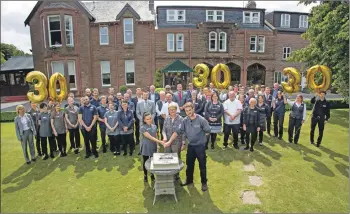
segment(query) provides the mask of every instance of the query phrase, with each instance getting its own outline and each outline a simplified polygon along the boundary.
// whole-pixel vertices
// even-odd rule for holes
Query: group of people
[[[103,154],[107,152],[106,134],[109,139],[109,150],[116,156],[123,154],[132,156],[136,145],[140,145],[140,154],[143,158],[144,182],[148,181],[147,171],[144,164],[157,151],[158,145],[163,146],[164,152],[177,153],[181,158],[181,151],[187,147],[186,164],[186,181],[183,185],[193,184],[194,163],[198,158],[203,192],[207,190],[206,165],[206,151],[210,143],[210,147],[214,150],[217,134],[223,131],[224,135],[223,147],[228,148],[229,135],[233,135],[233,147],[238,150],[239,134],[241,144],[245,144],[245,149],[253,152],[256,140],[262,145],[265,130],[271,137],[271,121],[273,117],[273,136],[281,140],[283,136],[283,123],[287,105],[291,106],[288,131],[288,142],[297,144],[299,139],[301,126],[306,121],[306,105],[303,101],[303,96],[298,94],[295,101],[290,101],[287,95],[282,92],[277,83],[272,88],[261,85],[249,89],[246,94],[245,88],[239,85],[229,86],[227,90],[217,91],[211,82],[208,88],[204,88],[197,91],[190,82],[187,90],[183,90],[181,84],[177,84],[177,92],[172,92],[169,85],[158,93],[153,85],[146,90],[136,88],[136,96],[132,98],[132,92],[130,88],[124,94],[120,93],[115,94],[114,88],[109,89],[108,96],[100,95],[98,89],[85,89],[85,96],[81,97],[80,103],[74,101],[74,94],[70,93],[63,111],[60,104],[50,100],[47,105],[44,101],[37,109],[37,104],[31,102],[31,108],[26,112],[22,105],[17,106],[16,110],[18,115],[15,119],[15,123],[17,138],[21,142],[25,159],[28,165],[35,160],[34,141],[35,136],[37,153],[45,160],[55,157],[55,152],[59,151],[61,157],[67,156],[67,145],[66,136],[69,131],[70,148],[75,154],[79,154],[80,142],[80,131],[84,139],[86,159],[93,155],[97,158],[98,125]],[[317,147],[321,144],[323,134],[324,124],[330,117],[329,105],[325,98],[326,92],[321,91],[310,100],[314,105],[311,122],[310,141],[314,145],[314,131],[317,124],[319,128],[319,136],[316,142]],[[31,160],[26,151],[29,144]],[[175,180],[180,179],[177,173]],[[150,178],[154,180],[152,173]],[[49,141],[49,152],[47,147]]]

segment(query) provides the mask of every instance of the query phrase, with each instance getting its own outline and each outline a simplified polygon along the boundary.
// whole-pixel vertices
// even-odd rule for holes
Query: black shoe
[[[96,158],[100,157],[99,156],[98,153],[95,153],[94,156]]]
[[[69,149],[70,152],[73,148],[72,145]]]
[[[120,154],[120,152],[116,152],[116,155],[119,156]]]
[[[181,187],[182,186],[192,185],[193,183],[194,182],[190,182],[186,181],[185,183],[181,183]]]
[[[202,184],[202,186],[201,190],[204,192],[208,190],[208,188],[207,184]]]
[[[132,156],[133,154],[134,153],[129,153],[129,156]]]
[[[282,140],[282,137],[278,137],[279,140]]]
[[[240,143],[244,145],[246,143],[244,141],[240,141],[242,142]]]
[[[103,147],[103,153],[106,153],[107,150],[106,147]]]
[[[60,153],[60,157],[64,157],[64,153]]]
[[[43,154],[42,153],[38,153],[38,156],[42,156]]]
[[[78,154],[79,152],[78,148],[77,150],[76,148],[74,151],[75,154]]]
[[[208,150],[208,146],[205,146],[205,150]]]
[[[227,148],[229,147],[226,145],[224,145],[225,150]]]
[[[144,182],[148,182],[148,178],[147,175],[144,175]]]
[[[254,150],[253,146],[252,148],[251,146],[250,151],[253,152]]]
[[[316,147],[320,147],[320,143],[318,143],[317,142]]]
[[[155,181],[155,177],[152,173],[151,175],[151,181],[154,182]]]
[[[294,142],[294,144],[299,144],[296,142]]]
[[[289,141],[290,144],[292,144],[292,141]]]
[[[239,149],[239,146],[235,144],[234,143],[234,148],[237,149]]]
[[[263,142],[259,142],[259,145],[262,146],[263,146]]]
[[[55,157],[54,154],[50,154],[50,158],[54,159],[53,158]]]
[[[124,151],[123,156],[127,156],[127,152],[125,152]]]
[[[36,162],[36,159],[34,158],[33,157],[32,162]]]
[[[310,144],[314,145],[314,142],[310,141]]]
[[[29,161],[25,163],[29,165],[30,163],[31,165],[31,161]]]
[[[138,141],[136,141],[136,145],[139,145],[141,143]]]
[[[85,157],[85,159],[90,158],[90,154],[87,154]]]
[[[117,153],[115,152],[112,153],[114,154],[112,155],[117,156]]]
[[[245,147],[244,150],[249,150],[249,146],[247,147]]]
[[[46,154],[43,159],[43,160],[47,160],[49,158]]]

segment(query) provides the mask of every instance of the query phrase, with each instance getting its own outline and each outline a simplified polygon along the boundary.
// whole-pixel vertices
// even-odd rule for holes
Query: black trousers
[[[145,166],[146,161],[151,157],[153,156],[143,156],[143,166],[144,176],[147,176],[147,170]],[[153,176],[152,172],[151,175]]]
[[[121,140],[120,136],[122,135],[108,135],[108,136],[110,140],[110,147],[112,152],[115,152],[120,153],[120,148]]]
[[[310,141],[313,142],[314,142],[314,133],[316,126],[317,125],[318,125],[319,133],[319,135],[317,140],[317,144],[321,144],[321,143],[323,136],[325,121],[324,117],[312,117],[311,120],[311,124],[310,137]]]
[[[125,153],[127,153],[127,148],[129,145],[129,154],[132,154],[134,150],[135,144],[134,146],[133,138],[133,134],[127,134],[123,135],[120,135],[121,140],[123,147],[124,154]]]
[[[97,154],[96,145],[96,141],[97,141],[96,137],[97,129],[95,125],[89,132],[84,129],[82,129],[84,138],[84,142],[86,151],[86,155],[91,155],[91,153],[96,154]],[[90,144],[91,142],[91,146],[90,148]]]
[[[206,148],[208,147],[209,141],[211,138],[211,145],[214,145],[217,135],[217,133],[210,133],[210,135],[207,135]]]
[[[258,132],[258,142],[261,143],[263,142],[263,131],[262,130]]]
[[[266,128],[268,134],[270,134],[271,128],[271,116],[270,114],[267,118],[266,116],[267,128],[266,126],[267,130]]]
[[[69,134],[71,147],[75,149],[78,149],[80,146],[80,137],[79,128],[74,128],[76,129],[69,129]]]
[[[246,132],[247,131],[243,130],[243,124],[240,124],[240,139],[242,144],[245,144],[245,140]]]
[[[200,172],[201,180],[202,185],[207,183],[206,166],[206,157],[205,146],[202,144],[198,145],[188,145],[188,147],[186,157],[186,166],[187,164],[186,173],[186,179],[187,183],[192,183],[193,181],[194,168],[195,164],[195,160],[198,159]]]
[[[295,129],[294,143],[297,143],[299,139],[301,127],[302,125],[302,119],[298,119],[290,117],[289,121],[288,134],[288,138],[289,142],[293,142],[293,135]]]
[[[158,128],[160,132],[159,131],[160,135],[161,140],[163,140],[163,135],[162,134],[164,123],[164,119],[162,118],[158,118],[158,124],[159,124]]]
[[[283,128],[284,118],[284,114],[274,114],[274,134],[276,138],[277,136],[281,138],[282,138],[283,134]]]
[[[67,144],[66,139],[66,133],[62,134],[58,134],[56,137],[57,143],[58,143],[58,147],[61,153],[66,153]]]
[[[47,143],[47,138],[49,142],[50,151],[50,155],[53,155],[53,153],[55,150],[55,137],[53,136],[49,137],[42,137],[40,138],[41,144],[43,155],[48,156]]]
[[[102,147],[105,148],[106,146],[106,127],[101,127],[100,125],[100,134],[102,142]]]
[[[136,142],[138,142],[139,144],[140,140],[140,131],[139,130],[140,126],[140,122],[138,118],[136,116],[135,121],[135,127],[134,131],[135,129],[135,134]]]
[[[228,140],[229,136],[231,133],[232,132],[233,139],[233,143],[234,145],[238,145],[238,134],[240,130],[240,124],[224,124],[224,146],[227,146],[228,144]]]
[[[251,148],[253,148],[257,138],[257,131],[253,132],[246,132],[246,148],[249,148],[249,144]]]
[[[43,153],[41,147],[41,143],[40,141],[41,139],[39,131],[40,130],[40,126],[38,126],[37,128],[36,126],[37,134],[35,137],[36,141],[36,147],[38,155],[44,154]]]

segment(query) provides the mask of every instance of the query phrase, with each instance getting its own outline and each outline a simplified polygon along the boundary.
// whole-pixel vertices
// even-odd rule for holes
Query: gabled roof
[[[1,72],[10,71],[23,70],[34,69],[33,58],[33,56],[31,55],[29,56],[14,56],[9,59],[4,63],[1,66]]]
[[[119,20],[126,10],[129,10],[133,15],[136,19],[140,19],[140,15],[127,3],[124,7],[119,13],[116,17],[116,20]]]
[[[168,65],[163,69],[160,71],[165,72],[192,72],[193,70],[188,66],[180,60],[178,59],[174,61]]]
[[[137,14],[139,18],[140,16],[140,21],[154,21],[155,19],[155,15],[149,10],[149,6],[148,1],[97,1],[93,2],[85,2],[81,3],[84,4],[89,11],[96,17],[96,21],[94,22],[112,22],[116,21],[116,16],[123,13],[121,11],[125,9],[130,9],[130,11],[134,10],[136,15]],[[131,7],[127,8],[126,7],[127,3]]]
[[[78,1],[73,1],[76,2],[78,7],[84,11],[88,16],[90,20],[95,21],[95,17],[92,14],[85,6],[82,2]],[[31,19],[39,8],[43,1],[38,1],[36,5],[35,5],[33,9],[27,18],[24,23],[26,25],[24,26],[29,25],[29,23]],[[45,8],[72,8],[71,6],[63,2],[59,2],[61,3],[52,3],[46,6]]]

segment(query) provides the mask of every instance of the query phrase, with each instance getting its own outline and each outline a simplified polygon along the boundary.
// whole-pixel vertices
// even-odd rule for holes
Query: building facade
[[[99,1],[93,2],[67,1],[39,1],[24,23],[30,27],[34,65],[34,69],[41,71],[49,77],[56,72],[60,72],[66,76],[71,91],[76,91],[79,96],[87,86],[97,88],[104,92],[110,87],[118,88],[124,84],[129,88],[144,87],[153,83],[155,78],[155,71],[162,71],[166,68],[176,68],[171,71],[164,72],[164,84],[189,83],[193,77],[193,72],[187,72],[200,63],[205,63],[211,70],[217,63],[225,63],[231,70],[231,84],[239,83],[246,85],[258,84],[271,85],[282,80],[281,72],[285,66],[293,66],[303,71],[301,64],[291,64],[285,60],[291,52],[308,45],[300,36],[307,28],[307,14],[289,13],[289,28],[287,17],[283,11],[275,11],[265,15],[265,9],[256,8],[254,3],[249,5],[245,8],[222,7],[178,6],[159,6],[154,10],[154,1]],[[178,70],[173,63],[181,64],[184,71]],[[295,23],[300,16],[301,28]]]

